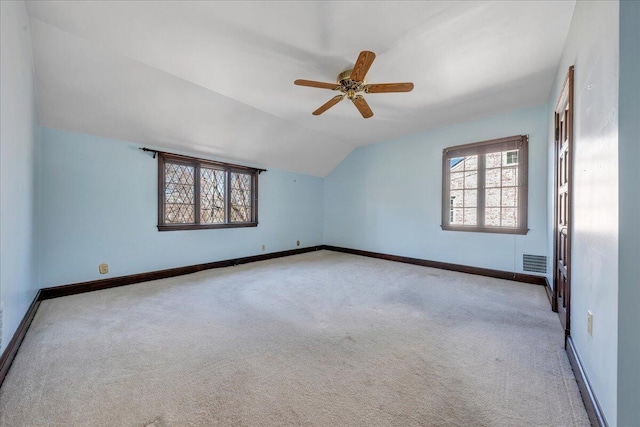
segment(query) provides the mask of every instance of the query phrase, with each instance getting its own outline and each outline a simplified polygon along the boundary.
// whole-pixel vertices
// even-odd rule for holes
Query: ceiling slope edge
[[[36,19],[30,18],[36,73],[36,86],[43,96],[39,98],[40,119],[42,126],[153,145],[160,148],[180,149],[216,157],[238,160],[280,169],[317,176],[325,176],[353,150],[354,146],[338,139],[300,126],[156,68],[127,57]],[[254,145],[246,144],[237,151],[233,145],[210,147],[202,143],[203,138],[149,138],[147,133],[115,131],[106,124],[89,120],[85,123],[61,120],[62,109],[59,100],[66,97],[65,88],[74,91],[95,89],[97,83],[81,79],[90,79],[87,72],[95,71],[95,64],[85,64],[91,61],[106,67],[113,67],[114,75],[119,72],[118,64],[153,80],[166,82],[168,86],[177,86],[187,92],[194,92],[201,102],[223,104],[225,109],[231,110],[226,120],[218,119],[218,124],[224,124],[226,133],[237,133],[253,141]],[[242,117],[248,117],[246,121],[258,124],[256,132],[250,132],[242,121]],[[118,108],[111,109],[103,108],[103,121]],[[255,148],[261,143],[275,141],[275,146]],[[82,106],[75,105],[69,115],[75,112],[82,114]],[[65,44],[74,47],[73,55],[65,51]],[[60,68],[44,73],[42,68],[51,66]],[[207,129],[214,135],[218,133],[214,126]],[[81,101],[87,94],[74,93]],[[56,44],[55,38],[63,38],[65,42]],[[76,81],[67,74],[78,73]],[[265,131],[260,136],[257,131]],[[130,111],[134,117],[136,112]]]

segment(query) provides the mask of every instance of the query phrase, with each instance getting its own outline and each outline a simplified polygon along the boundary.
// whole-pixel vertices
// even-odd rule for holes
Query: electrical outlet
[[[593,314],[591,311],[587,310],[587,331],[590,336],[594,335],[593,334]]]
[[[266,245],[262,245],[262,250],[264,251],[266,249]]]
[[[108,264],[104,263],[103,263],[99,265],[99,273],[102,274],[107,274],[108,272]]]
[[[300,246],[300,240],[297,240],[297,246]]]

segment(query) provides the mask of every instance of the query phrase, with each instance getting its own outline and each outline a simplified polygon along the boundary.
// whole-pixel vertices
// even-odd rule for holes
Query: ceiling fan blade
[[[323,113],[330,108],[339,102],[344,98],[344,95],[337,95],[324,104],[312,113],[314,115],[319,115]]]
[[[359,55],[355,64],[351,72],[350,79],[354,81],[364,81],[365,76],[373,62],[375,58],[375,53],[368,51],[362,51]]]
[[[341,84],[337,83],[327,83],[307,80],[299,79],[294,81],[294,84],[297,85],[311,87],[326,89],[335,90],[339,88]]]
[[[373,113],[368,104],[363,96],[357,96],[352,99],[352,101],[363,117],[364,119],[369,118],[373,116]]]
[[[403,92],[408,92],[412,91],[414,87],[413,83],[408,82],[404,83],[390,83],[374,84],[366,85],[365,90],[368,93],[380,93]]]

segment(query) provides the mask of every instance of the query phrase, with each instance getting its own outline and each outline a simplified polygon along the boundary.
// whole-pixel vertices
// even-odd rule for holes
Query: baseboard
[[[591,425],[595,427],[608,427],[606,420],[586,375],[579,357],[574,346],[571,336],[566,337],[566,351],[578,385]]]
[[[557,312],[558,311],[557,304],[557,300],[554,296],[554,293],[547,278],[545,276],[544,280],[545,282],[544,287],[545,285],[545,290],[551,306],[553,312]]]
[[[9,343],[0,357],[0,386],[2,385],[12,363],[31,323],[35,315],[40,303],[40,291],[38,291]]]
[[[364,256],[387,260],[441,269],[490,277],[546,286],[546,277],[533,275],[490,269],[476,267],[415,258],[380,253],[361,250],[327,245],[322,245],[322,249]]]
[[[29,327],[35,315],[41,301],[54,298],[122,286],[148,281],[161,279],[184,275],[210,269],[226,267],[289,256],[325,249],[340,252],[441,269],[541,285],[545,285],[545,289],[550,289],[545,277],[468,266],[372,252],[326,245],[317,245],[309,247],[207,263],[130,275],[45,288],[39,290],[14,335],[0,358],[0,384],[1,386]]]
[[[116,287],[148,281],[156,280],[189,274],[205,270],[232,266],[283,257],[319,250],[323,247],[319,245],[310,247],[270,253],[194,265],[162,270],[84,282],[77,283],[45,288],[41,289],[41,300],[49,299]]]
[[[137,274],[52,287],[44,288],[39,290],[8,345],[0,357],[0,387],[3,382],[34,317],[41,301],[54,298],[116,287],[188,274],[209,269],[233,266],[243,264],[283,257],[315,251],[322,249],[321,245],[309,247],[270,253],[220,261]]]

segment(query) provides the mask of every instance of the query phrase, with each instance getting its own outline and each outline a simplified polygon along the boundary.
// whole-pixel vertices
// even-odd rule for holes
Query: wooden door
[[[555,220],[554,235],[554,307],[557,311],[565,331],[565,336],[570,335],[571,272],[571,234],[572,206],[572,168],[573,146],[573,79],[574,69],[571,65],[555,111],[555,189],[554,216]]]

